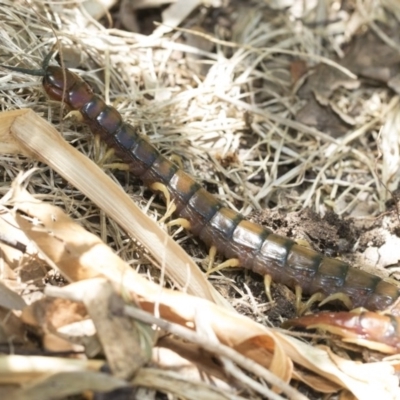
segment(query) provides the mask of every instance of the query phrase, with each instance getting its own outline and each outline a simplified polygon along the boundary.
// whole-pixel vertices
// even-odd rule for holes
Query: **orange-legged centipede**
[[[133,126],[123,121],[119,112],[104,102],[79,75],[57,66],[48,66],[50,54],[44,61],[42,70],[33,70],[7,67],[18,71],[43,77],[43,86],[47,94],[51,99],[64,102],[70,109],[79,111],[82,115],[84,123],[88,125],[94,134],[99,134],[102,140],[115,150],[115,154],[129,166],[129,170],[149,187],[158,182],[164,184],[176,206],[176,213],[189,221],[191,231],[209,246],[213,246],[227,258],[237,258],[241,266],[263,275],[270,275],[273,280],[291,287],[300,286],[305,294],[321,293],[326,296],[341,292],[350,298],[354,307],[363,306],[370,310],[378,310],[388,308],[400,295],[400,288],[376,276],[357,269],[340,260],[329,258],[311,249],[299,245],[293,240],[277,235],[260,225],[248,221],[240,214],[224,206],[222,202],[207,191],[180,168],[163,156],[144,136],[137,133]]]
[[[351,312],[322,312],[315,315],[307,315],[296,319],[285,321],[283,327],[295,326],[310,329],[316,328],[330,332],[342,337],[344,341],[361,345],[384,353],[395,354],[400,352],[400,318],[392,315],[386,315],[375,312],[366,311],[362,309],[358,309]]]

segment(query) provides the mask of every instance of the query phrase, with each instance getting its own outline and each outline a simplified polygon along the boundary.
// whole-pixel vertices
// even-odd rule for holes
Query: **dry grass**
[[[349,41],[360,26],[369,26],[395,46],[369,18],[390,13],[400,15],[397,2],[355,1],[348,12],[337,13],[339,1],[318,2],[319,8],[304,1],[293,1],[287,11],[273,11],[265,7],[265,1],[232,2],[231,13],[220,17],[231,24],[216,24],[214,31],[197,34],[189,31],[200,24],[201,16],[196,13],[185,22],[185,27],[162,37],[148,36],[106,28],[90,18],[81,4],[33,1],[29,4],[5,0],[0,3],[0,53],[3,64],[38,69],[52,45],[61,46],[64,62],[79,65],[79,73],[100,94],[168,156],[178,155],[185,169],[232,208],[246,215],[271,207],[293,212],[309,206],[322,215],[331,210],[342,216],[375,216],[382,211],[400,179],[398,169],[398,142],[391,142],[399,108],[397,98],[386,86],[373,87],[362,85],[356,89],[339,88],[329,100],[341,113],[353,115],[352,125],[344,135],[336,137],[296,121],[294,117],[305,103],[296,94],[305,77],[294,83],[291,68],[294,60],[304,60],[309,67],[322,63],[333,66],[352,79],[355,74],[333,61],[342,55],[342,46]],[[28,191],[40,199],[62,207],[73,218],[89,231],[99,236],[132,266],[152,280],[158,280],[158,275],[143,251],[110,219],[89,200],[46,166],[17,155],[0,154],[0,195],[7,193],[19,172],[36,168],[26,184]],[[62,107],[45,98],[38,78],[21,73],[2,70],[0,77],[1,110],[31,108],[53,124],[68,141],[103,168],[152,219],[159,220],[165,213],[164,205],[124,171],[118,171],[117,160],[108,158],[105,147],[93,138],[88,129],[72,119],[62,120]],[[238,288],[232,278],[217,275],[212,278],[226,295],[239,295],[239,299],[229,299],[236,305],[246,308],[253,317],[262,319],[263,304],[259,304],[245,288]],[[165,227],[196,261],[206,264],[206,249],[197,246],[195,239],[181,229]],[[184,42],[190,35],[192,42],[201,38],[208,44],[202,49]],[[394,153],[386,151],[392,147],[397,148]]]

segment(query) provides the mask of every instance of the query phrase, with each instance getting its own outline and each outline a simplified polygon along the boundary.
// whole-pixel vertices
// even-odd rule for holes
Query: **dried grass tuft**
[[[355,1],[355,11],[341,16],[335,23],[324,24],[337,18],[337,1],[319,2],[320,8],[308,8],[308,2],[292,1],[285,12],[268,9],[263,1],[232,3],[231,40],[227,41],[221,26],[210,34],[187,29],[175,29],[172,34],[161,37],[143,35],[105,28],[89,16],[80,3],[33,1],[29,4],[5,0],[0,3],[0,55],[2,64],[37,69],[52,46],[60,47],[66,66],[79,66],[79,73],[112,105],[167,155],[180,157],[185,169],[231,207],[246,215],[270,207],[292,211],[311,206],[320,215],[332,210],[339,215],[375,215],[384,210],[384,205],[399,182],[398,154],[386,151],[399,145],[393,133],[398,125],[399,103],[390,89],[383,85],[372,89],[364,85],[350,89],[343,87],[335,91],[329,102],[339,113],[355,115],[350,129],[342,136],[336,137],[295,120],[294,116],[305,105],[297,93],[304,79],[294,83],[290,71],[294,61],[301,60],[311,67],[323,63],[339,70],[348,78],[354,79],[354,73],[333,60],[342,56],[342,47],[362,24],[367,24],[391,46],[398,46],[382,32],[369,16],[387,13],[400,14],[396,1],[385,1],[385,7],[372,1]],[[0,154],[0,169],[2,176],[0,195],[7,193],[20,171],[35,169],[26,184],[28,191],[40,199],[61,207],[87,230],[99,236],[132,266],[152,280],[162,280],[147,258],[146,252],[89,200],[46,166],[17,154]],[[105,146],[93,139],[88,129],[72,119],[62,120],[63,108],[45,98],[38,78],[0,69],[1,111],[30,108],[53,124],[69,142],[102,167],[151,218],[158,220],[166,213],[163,204],[126,173],[115,169],[117,161],[107,157]],[[230,299],[234,303],[242,303],[249,313],[259,319],[264,305],[238,287],[232,278],[212,277],[227,297],[240,294],[240,300]],[[180,230],[170,232],[195,260],[205,264],[206,253],[191,236]],[[213,45],[204,49],[183,42],[190,34]],[[195,25],[196,18],[191,16],[189,27]]]

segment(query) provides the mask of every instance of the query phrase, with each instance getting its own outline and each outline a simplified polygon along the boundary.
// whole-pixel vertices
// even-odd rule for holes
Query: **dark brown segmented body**
[[[237,258],[242,266],[263,275],[271,275],[272,279],[292,287],[299,285],[305,294],[321,293],[328,295],[340,292],[349,295],[355,307],[363,306],[371,310],[383,309],[389,306],[399,297],[400,291],[396,286],[366,272],[355,269],[348,264],[339,260],[326,257],[287,238],[279,236],[257,224],[245,220],[243,216],[225,207],[222,202],[209,193],[189,176],[166,158],[130,125],[124,122],[117,110],[105,104],[101,98],[93,93],[89,85],[71,71],[52,66],[46,68],[43,85],[50,98],[65,102],[71,109],[80,111],[86,124],[107,143],[124,162],[128,164],[131,172],[149,186],[156,182],[164,184],[168,189],[180,216],[189,220],[192,232],[199,237],[209,246],[214,245],[226,258]]]

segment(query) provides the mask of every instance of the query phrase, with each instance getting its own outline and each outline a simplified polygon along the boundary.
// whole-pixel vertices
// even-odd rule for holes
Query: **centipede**
[[[351,312],[323,312],[312,315],[305,316],[284,322],[283,327],[295,326],[310,329],[318,329],[333,333],[342,337],[345,342],[357,344],[388,354],[395,354],[400,352],[400,318],[392,315],[385,315],[380,313],[367,311],[362,309],[358,309]]]
[[[269,275],[274,282],[285,284],[291,288],[300,287],[305,295],[312,295],[318,293],[326,297],[339,293],[343,294],[350,299],[353,307],[364,307],[371,311],[385,309],[391,305],[399,298],[400,290],[396,285],[379,277],[356,268],[341,260],[328,257],[310,248],[300,245],[293,240],[279,235],[264,227],[248,220],[241,214],[225,206],[222,201],[210,193],[182,169],[167,158],[130,124],[124,121],[120,113],[113,107],[106,104],[78,74],[58,66],[49,65],[51,53],[44,59],[41,70],[32,70],[2,65],[3,67],[32,75],[41,76],[44,90],[50,99],[64,103],[69,109],[79,111],[85,124],[109,146],[114,149],[115,155],[128,165],[129,171],[151,189],[157,183],[164,185],[176,207],[176,215],[188,221],[188,229],[209,247],[214,246],[218,253],[229,259],[235,259],[240,266],[262,275]]]

